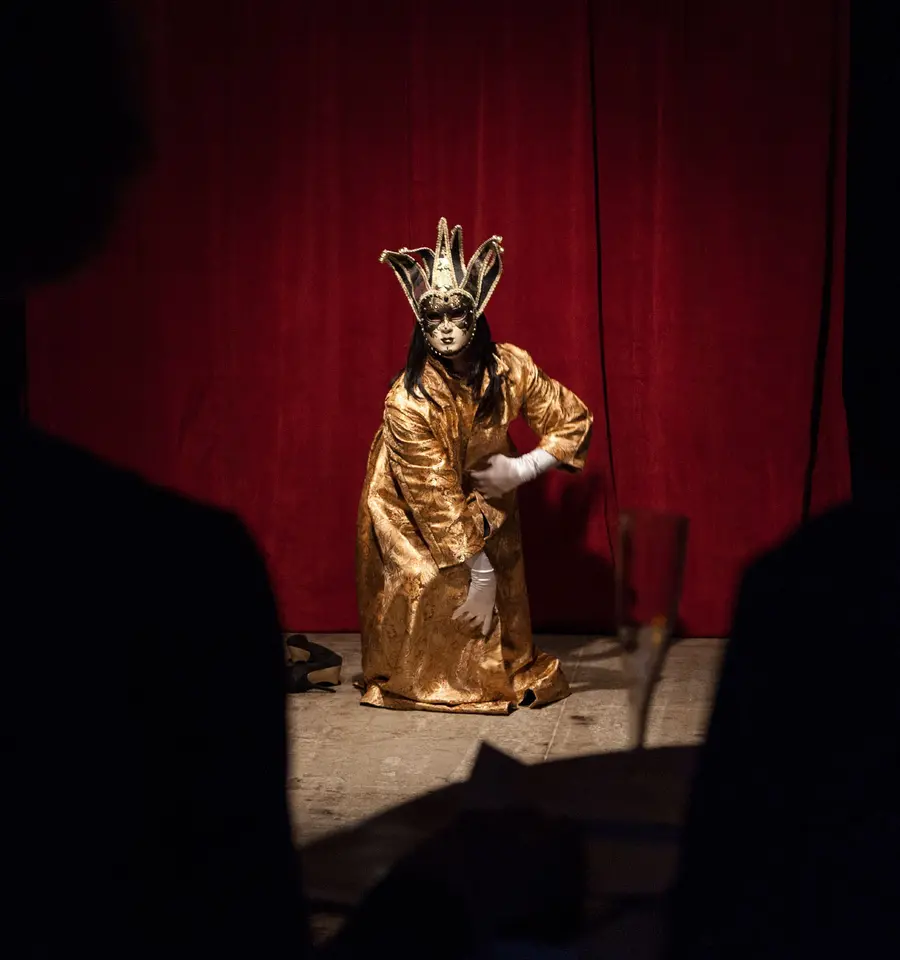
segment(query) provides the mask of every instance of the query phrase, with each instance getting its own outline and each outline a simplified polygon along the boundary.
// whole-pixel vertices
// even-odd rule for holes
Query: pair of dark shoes
[[[287,634],[284,639],[285,643],[288,693],[298,693],[316,690],[331,692],[341,683],[341,670],[343,661],[341,656],[321,645],[310,641],[304,634]]]

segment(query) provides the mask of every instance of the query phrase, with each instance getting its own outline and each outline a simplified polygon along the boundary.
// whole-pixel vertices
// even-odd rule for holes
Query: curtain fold
[[[801,520],[827,243],[834,244],[831,316],[811,502],[817,511],[847,493],[840,383],[844,71],[834,83],[834,50],[843,51],[847,3],[677,0],[457,3],[451,10],[407,2],[378,6],[355,0],[336,6],[242,0],[136,0],[145,25],[156,136],[156,166],[135,192],[108,252],[81,276],[35,297],[29,308],[30,409],[36,422],[160,482],[241,512],[265,549],[290,629],[356,630],[353,554],[357,497],[388,384],[403,364],[413,319],[392,275],[377,259],[383,247],[432,245],[439,216],[464,226],[467,251],[493,232],[504,236],[505,274],[488,313],[495,339],[518,344],[592,406],[598,426],[584,477],[551,476],[522,492],[526,561],[536,627],[592,632],[610,627],[613,609],[609,527],[619,506],[678,510],[692,519],[681,629],[695,635],[726,631],[734,584],[743,562]],[[837,98],[837,172],[829,186],[829,120]],[[528,430],[516,428],[515,441],[528,448]],[[834,217],[827,216],[828,189],[835,190]]]

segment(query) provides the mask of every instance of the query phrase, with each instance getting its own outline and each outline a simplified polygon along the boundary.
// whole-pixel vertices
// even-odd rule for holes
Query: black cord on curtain
[[[609,489],[604,492],[605,506],[605,523],[611,558],[616,556],[615,541],[609,514],[609,504],[611,498],[618,512],[618,496],[608,396],[608,385],[602,290],[602,255],[601,206],[599,178],[599,136],[598,125],[595,35],[593,0],[587,0],[587,28],[589,51],[588,57],[590,90],[589,101],[591,116],[593,175],[593,188],[596,264],[598,324],[599,344],[605,431],[609,472]]]
[[[817,460],[825,378],[833,305],[835,222],[835,212],[839,142],[839,114],[842,91],[841,85],[844,81],[841,58],[842,30],[840,0],[833,2],[833,33],[828,150],[825,195],[825,234],[819,330],[816,350],[809,424],[809,444],[802,499],[801,520],[805,523],[810,517],[814,477]]]

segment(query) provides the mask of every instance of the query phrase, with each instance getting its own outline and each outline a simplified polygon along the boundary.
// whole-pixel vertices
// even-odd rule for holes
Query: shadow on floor
[[[595,755],[530,766],[523,765],[488,746],[483,746],[469,781],[430,793],[386,812],[350,829],[317,841],[303,850],[305,885],[316,916],[348,914],[403,858],[445,831],[471,811],[510,812],[525,809],[572,824],[576,828],[586,868],[580,891],[582,924],[572,935],[589,935],[621,914],[622,904],[655,903],[666,894],[674,877],[680,832],[698,752],[693,746]]]

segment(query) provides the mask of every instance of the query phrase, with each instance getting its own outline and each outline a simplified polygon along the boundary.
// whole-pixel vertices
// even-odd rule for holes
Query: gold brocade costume
[[[515,491],[490,502],[472,488],[469,473],[495,454],[516,455],[507,427],[520,413],[540,439],[539,446],[556,458],[563,469],[581,470],[590,441],[592,418],[588,409],[573,393],[544,374],[525,351],[506,343],[496,346],[503,393],[492,422],[476,421],[477,404],[471,389],[432,357],[425,365],[423,383],[433,401],[408,394],[400,377],[387,396],[383,423],[371,447],[358,518],[357,583],[361,625],[364,684],[363,704],[392,708],[504,715],[519,706],[541,706],[566,697],[570,691],[558,660],[537,650],[533,644],[523,562],[520,526]],[[470,576],[465,562],[484,549],[497,576],[496,610],[489,636],[450,618],[466,598]]]

